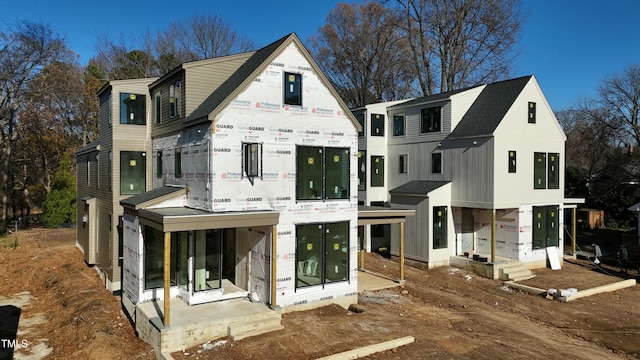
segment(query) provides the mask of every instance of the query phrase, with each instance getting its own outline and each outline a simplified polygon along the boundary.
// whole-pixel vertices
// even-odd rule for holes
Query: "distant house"
[[[151,108],[151,101],[148,95],[148,87],[156,78],[112,81],[99,90],[99,140],[88,145],[76,153],[77,173],[77,245],[83,253],[85,262],[95,267],[103,280],[106,288],[114,292],[121,291],[121,273],[122,251],[121,236],[123,208],[120,204],[121,200],[133,195],[144,193],[152,188],[152,174],[147,170],[151,165],[151,143],[148,137],[152,126],[147,119]]]
[[[368,170],[372,172],[381,151],[386,151],[384,185],[389,189],[386,198],[378,193],[376,200],[387,202],[391,208],[416,210],[416,216],[407,219],[405,255],[407,260],[433,267],[449,264],[451,257],[466,254],[479,254],[491,258],[515,259],[532,267],[546,267],[548,247],[556,247],[561,261],[563,244],[563,211],[576,205],[564,197],[564,148],[565,136],[534,76],[519,78],[421,98],[395,104],[375,111],[388,119],[386,123],[375,126],[384,128],[387,148],[383,150],[367,141],[358,151],[367,156]],[[367,182],[360,193],[360,202],[369,201],[373,186]],[[396,232],[391,230],[391,253],[397,255],[399,251]],[[363,109],[354,109],[354,114],[361,114]],[[366,111],[366,119],[376,116]]]

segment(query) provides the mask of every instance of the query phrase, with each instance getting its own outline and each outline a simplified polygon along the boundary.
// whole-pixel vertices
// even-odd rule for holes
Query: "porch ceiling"
[[[235,212],[213,212],[183,207],[178,208],[167,208],[147,209],[141,210],[137,213],[142,223],[167,232],[231,228],[238,227],[265,226],[270,226],[278,224],[279,220],[279,211],[257,211]]]

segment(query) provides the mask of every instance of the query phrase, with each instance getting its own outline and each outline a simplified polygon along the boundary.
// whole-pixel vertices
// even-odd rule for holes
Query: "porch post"
[[[495,232],[496,222],[496,210],[492,208],[491,229],[491,262],[495,262],[496,260],[496,236]]]
[[[276,273],[276,259],[277,237],[277,226],[273,225],[272,227],[271,262],[271,307],[274,308],[276,307],[276,278],[277,280]]]
[[[171,232],[165,232],[164,235],[164,310],[163,323],[164,327],[170,327],[170,275],[171,243]]]
[[[404,254],[405,234],[405,223],[400,221],[399,226],[399,232],[400,232],[399,236],[400,260],[400,280],[404,280],[405,262]]]
[[[574,255],[575,257],[576,251],[576,240],[577,242],[576,236],[577,232],[576,231],[577,225],[576,220],[577,222],[577,207],[572,208],[572,255]]]

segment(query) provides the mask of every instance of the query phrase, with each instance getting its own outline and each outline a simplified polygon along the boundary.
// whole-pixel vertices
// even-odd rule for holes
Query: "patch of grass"
[[[19,241],[17,237],[14,237],[12,241],[11,240],[10,241],[8,236],[4,236],[3,238],[2,236],[2,246],[4,247],[2,248],[15,250],[18,246],[19,245]]]

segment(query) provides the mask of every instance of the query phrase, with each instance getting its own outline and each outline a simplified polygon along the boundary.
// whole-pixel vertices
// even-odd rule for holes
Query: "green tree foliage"
[[[15,180],[19,175],[15,173],[15,161],[22,158],[20,154],[14,154],[14,150],[20,134],[19,130],[20,116],[26,105],[26,95],[29,82],[37,76],[44,67],[58,61],[68,61],[71,55],[62,39],[46,24],[27,21],[23,21],[0,29],[0,157],[2,180],[0,190],[2,198],[2,219],[0,223],[0,232],[4,232],[7,227],[7,216],[10,203],[13,199],[13,192],[16,187]]]
[[[65,155],[60,162],[60,165],[53,178],[52,187],[51,191],[47,195],[43,205],[43,221],[45,225],[50,228],[56,227],[62,224],[74,222],[76,217],[75,197],[76,181],[75,177],[72,171],[72,164],[69,156]]]

